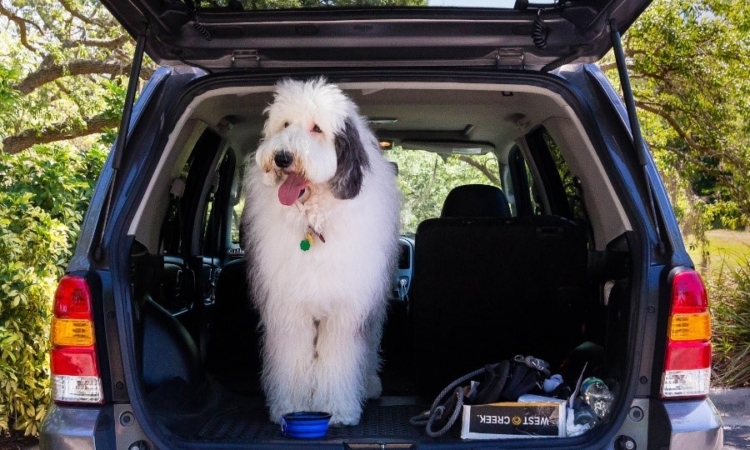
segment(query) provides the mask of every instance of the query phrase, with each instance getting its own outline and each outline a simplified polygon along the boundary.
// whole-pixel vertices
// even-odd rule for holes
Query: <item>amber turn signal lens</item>
[[[669,338],[674,341],[707,340],[711,338],[711,327],[710,316],[708,312],[685,314],[675,314],[670,319]]]
[[[91,321],[75,319],[65,319],[53,318],[52,323],[52,344],[56,346],[91,346],[94,342],[94,335]]]

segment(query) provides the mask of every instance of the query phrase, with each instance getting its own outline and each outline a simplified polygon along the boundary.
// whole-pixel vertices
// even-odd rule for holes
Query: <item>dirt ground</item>
[[[38,438],[23,436],[22,432],[14,432],[6,432],[0,433],[0,450],[24,450],[36,445],[38,445]]]

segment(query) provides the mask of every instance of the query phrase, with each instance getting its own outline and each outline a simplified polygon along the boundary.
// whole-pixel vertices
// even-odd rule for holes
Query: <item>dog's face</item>
[[[286,79],[277,84],[273,103],[265,111],[268,117],[263,130],[264,136],[256,155],[256,161],[264,173],[264,183],[269,186],[278,186],[278,196],[281,203],[288,206],[298,201],[304,202],[311,194],[313,185],[328,189],[339,199],[349,199],[358,195],[368,163],[367,155],[357,127],[360,120],[355,104],[336,86],[319,79],[303,82]]]

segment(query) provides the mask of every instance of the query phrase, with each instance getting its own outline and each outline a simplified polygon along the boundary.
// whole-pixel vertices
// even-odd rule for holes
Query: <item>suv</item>
[[[194,1],[102,0],[138,43],[120,133],[98,182],[73,259],[56,293],[51,358],[54,403],[41,429],[41,449],[229,449],[311,447],[372,449],[434,448],[699,449],[723,447],[721,421],[709,398],[710,328],[705,289],[685,249],[670,202],[639,130],[619,36],[649,4],[649,0],[520,1],[501,7],[393,6],[408,1],[274,2],[288,9],[275,9],[251,0]],[[259,384],[258,317],[251,305],[240,238],[244,180],[261,135],[275,83],[284,78],[304,80],[321,76],[340,87],[358,106],[379,139],[384,155],[396,165],[403,199],[400,251],[382,342],[382,397],[367,402],[360,425],[331,428],[325,438],[307,442],[284,436],[269,419]],[[456,427],[438,438],[409,423],[453,380],[483,365],[513,358],[528,354],[545,360],[571,389],[584,377],[600,377],[613,395],[608,413],[582,433],[494,440],[462,440]],[[612,48],[619,66],[624,102],[595,64]],[[144,52],[160,66],[134,102]]]

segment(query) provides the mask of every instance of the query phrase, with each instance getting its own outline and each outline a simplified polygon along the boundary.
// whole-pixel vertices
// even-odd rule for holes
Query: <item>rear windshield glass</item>
[[[384,7],[436,7],[513,9],[516,0],[202,0],[195,2],[204,7],[227,7],[231,10],[236,10],[240,8],[247,10],[277,10],[321,8],[361,8]],[[548,6],[557,4],[559,0],[532,0],[527,3],[533,5]]]

